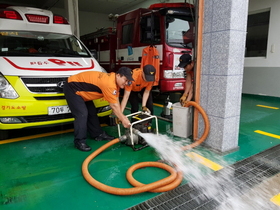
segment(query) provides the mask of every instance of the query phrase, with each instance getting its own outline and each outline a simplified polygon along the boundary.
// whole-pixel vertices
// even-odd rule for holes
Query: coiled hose
[[[183,177],[182,172],[176,170],[170,166],[166,164],[158,162],[144,162],[136,164],[130,167],[126,173],[126,177],[129,183],[135,187],[129,188],[118,188],[109,186],[102,183],[98,181],[92,177],[88,170],[88,166],[91,161],[102,152],[109,147],[121,141],[117,138],[102,146],[87,157],[84,161],[82,165],[82,173],[86,181],[93,186],[98,189],[107,193],[118,195],[131,195],[140,193],[145,192],[163,192],[171,190],[179,186],[182,181]],[[161,168],[169,172],[171,174],[167,177],[162,179],[155,182],[149,184],[145,184],[141,183],[134,179],[133,175],[132,175],[134,171],[138,169],[144,167],[156,167]],[[189,145],[182,147],[182,150],[190,149],[199,145],[205,140],[209,132],[210,127],[208,118],[204,110],[195,102],[189,101],[183,106],[185,107],[194,106],[201,114],[204,120],[204,132],[201,138],[193,143]]]

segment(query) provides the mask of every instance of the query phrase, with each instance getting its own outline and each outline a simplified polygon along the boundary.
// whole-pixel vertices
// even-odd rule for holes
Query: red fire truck
[[[116,27],[101,29],[95,32],[81,36],[81,39],[90,50],[95,50],[99,63],[109,72],[116,71],[122,66],[126,66],[132,68],[139,68],[141,64],[143,49],[149,46],[157,48],[160,65],[158,75],[158,85],[154,88],[158,88],[160,92],[183,91],[185,86],[184,69],[178,67],[179,61],[179,57],[184,53],[191,53],[194,46],[195,21],[194,6],[187,3],[160,3],[151,5],[149,8],[141,8],[119,15],[116,21]]]

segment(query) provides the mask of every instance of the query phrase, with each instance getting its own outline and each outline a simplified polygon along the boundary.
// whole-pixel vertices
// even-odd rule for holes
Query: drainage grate
[[[220,187],[221,191],[226,191],[231,187],[236,189],[229,189],[237,194],[234,195],[240,196],[253,187],[270,177],[274,176],[280,172],[280,145],[273,147],[258,154],[238,162],[221,170],[205,176],[205,180],[209,178],[208,176],[225,177],[229,174],[231,175],[231,181],[232,185],[227,186],[227,182],[222,183]],[[190,184],[185,184],[175,189],[157,196],[142,203],[127,209],[130,210],[175,210],[202,210],[217,209],[221,203],[216,199],[206,197],[201,190],[196,188]],[[223,197],[222,192],[216,196],[217,197]]]

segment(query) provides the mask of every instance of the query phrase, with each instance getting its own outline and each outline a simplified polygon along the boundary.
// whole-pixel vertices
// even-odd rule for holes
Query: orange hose
[[[182,150],[185,150],[193,148],[199,145],[203,142],[204,142],[206,138],[208,135],[210,129],[210,125],[209,120],[207,115],[201,106],[197,103],[193,101],[187,101],[184,105],[184,107],[194,106],[201,114],[204,120],[204,132],[200,139],[197,140],[193,143],[189,145],[182,147]]]
[[[98,181],[91,176],[88,170],[88,166],[92,159],[98,155],[104,150],[109,147],[119,142],[119,139],[114,139],[101,147],[95,151],[90,155],[86,158],[82,165],[82,173],[87,182],[96,188],[100,190],[111,194],[120,195],[131,195],[140,193],[150,191],[158,192],[158,188],[162,188],[164,191],[168,191],[178,186],[181,182],[183,178],[181,173],[177,173],[177,171],[170,166],[163,163],[155,162],[147,162],[139,163],[130,167],[127,173],[127,178],[130,183],[137,187],[129,188],[117,188],[106,185]],[[170,172],[170,176],[155,182],[145,185],[137,181],[133,178],[132,173],[137,169],[144,167],[158,167],[166,170]]]
[[[131,195],[149,191],[150,192],[163,192],[171,190],[179,186],[182,181],[183,177],[182,172],[176,170],[170,166],[166,164],[157,162],[144,162],[136,164],[130,167],[126,173],[126,177],[129,183],[135,187],[131,188],[118,188],[109,186],[102,183],[93,178],[90,174],[88,170],[88,166],[91,161],[102,152],[109,147],[121,141],[117,138],[109,142],[102,146],[87,157],[84,161],[82,165],[82,173],[87,182],[96,188],[107,193],[118,195]],[[161,168],[169,172],[171,174],[167,177],[162,179],[155,182],[149,184],[145,184],[141,183],[134,179],[133,175],[132,175],[134,171],[138,169],[144,167],[156,167]],[[188,101],[184,106],[186,107],[193,106],[201,113],[204,120],[205,128],[204,132],[201,138],[193,143],[189,145],[182,147],[182,150],[190,149],[197,146],[203,142],[206,138],[208,134],[210,128],[208,118],[205,112],[197,103],[192,101]]]

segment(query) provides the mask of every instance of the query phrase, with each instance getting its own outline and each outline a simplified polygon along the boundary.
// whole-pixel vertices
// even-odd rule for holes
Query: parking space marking
[[[256,133],[257,133],[271,137],[275,138],[280,139],[280,135],[272,134],[264,131],[258,130],[253,131]]]
[[[4,144],[16,142],[21,141],[33,139],[38,138],[50,136],[60,134],[71,132],[75,131],[73,130],[75,129],[67,129],[69,130],[58,131],[45,133],[39,134],[28,136],[27,136],[16,138],[11,139],[3,140],[0,141],[0,144]]]
[[[279,206],[280,206],[280,193],[277,195],[276,195],[270,199],[270,201]]]
[[[255,105],[257,106],[265,108],[276,109],[280,109],[278,107],[274,107],[262,105]]]
[[[66,129],[68,130],[57,131],[45,133],[28,136],[26,136],[10,139],[4,140],[0,140],[0,145],[3,144],[11,143],[21,141],[33,139],[38,138],[50,136],[54,135],[67,133],[72,132],[74,132],[74,129]],[[106,124],[100,124],[101,127],[105,127],[109,125]]]
[[[154,103],[152,104],[159,107],[163,107],[163,105],[161,104]]]
[[[195,161],[215,171],[217,171],[223,168],[224,167],[220,165],[198,154],[193,152],[189,152],[189,153],[184,154],[189,157]]]

